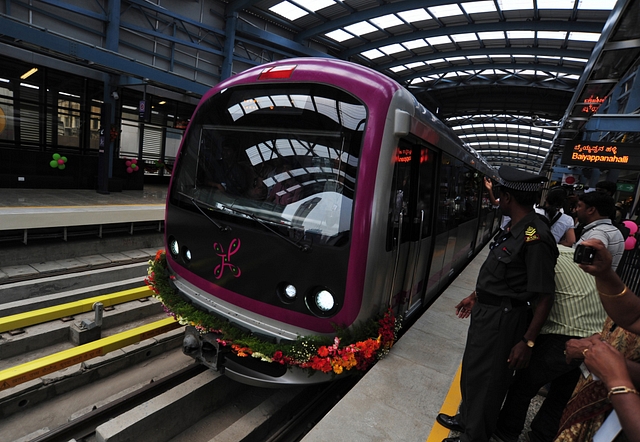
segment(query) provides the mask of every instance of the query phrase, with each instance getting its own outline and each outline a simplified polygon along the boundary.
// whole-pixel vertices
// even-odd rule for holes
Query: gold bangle
[[[599,291],[598,292],[601,296],[609,298],[614,298],[622,296],[627,292],[628,288],[625,284],[623,291],[618,294],[612,295],[606,294]]]
[[[611,395],[620,394],[632,393],[637,395],[639,394],[637,390],[633,388],[631,388],[624,386],[618,386],[610,389],[608,393],[607,398],[610,399]]]

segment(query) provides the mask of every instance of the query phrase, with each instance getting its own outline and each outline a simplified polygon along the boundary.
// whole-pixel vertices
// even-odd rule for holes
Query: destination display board
[[[586,167],[590,167],[614,169],[631,169],[636,170],[640,169],[640,144],[620,143],[589,141],[576,141],[565,144],[562,157],[562,164],[567,165],[576,165]]]

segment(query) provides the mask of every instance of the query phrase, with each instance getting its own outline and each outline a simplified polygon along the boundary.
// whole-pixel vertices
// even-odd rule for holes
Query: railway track
[[[18,287],[23,300],[13,291],[13,298],[0,306],[0,312],[14,312],[0,317],[0,431],[3,441],[112,441],[129,440],[140,442],[254,441],[258,440],[285,441],[299,440],[313,425],[355,383],[355,378],[328,385],[279,389],[267,389],[243,385],[193,363],[181,350],[183,328],[164,313],[160,305],[142,283],[147,266],[138,266],[140,276],[132,276],[131,263],[121,269],[125,278],[106,284],[113,289],[127,288],[110,292],[102,280],[92,286],[76,281],[90,277],[82,272],[60,274],[31,281],[23,280],[0,287],[0,291]],[[93,308],[98,301],[104,308],[100,337],[85,343],[70,342],[73,327],[96,320]],[[117,273],[114,267],[105,278],[113,279]]]

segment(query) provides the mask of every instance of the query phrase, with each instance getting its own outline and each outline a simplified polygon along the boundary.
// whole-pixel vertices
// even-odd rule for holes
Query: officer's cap
[[[509,166],[501,166],[499,170],[500,184],[504,187],[518,191],[529,192],[535,192],[540,190],[543,182],[547,181],[547,178],[542,176],[523,171]]]

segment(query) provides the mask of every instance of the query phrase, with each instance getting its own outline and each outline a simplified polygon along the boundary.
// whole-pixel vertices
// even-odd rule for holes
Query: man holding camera
[[[583,227],[581,235],[577,243],[578,244],[588,239],[596,239],[600,240],[612,255],[612,269],[616,270],[624,251],[624,237],[618,228],[612,224],[611,218],[615,211],[615,204],[613,198],[605,192],[596,191],[580,195],[576,211],[577,219]]]

